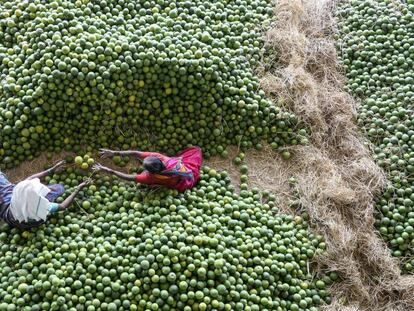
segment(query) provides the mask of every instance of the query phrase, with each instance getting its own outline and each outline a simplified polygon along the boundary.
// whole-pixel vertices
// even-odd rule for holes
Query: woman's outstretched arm
[[[44,177],[55,171],[60,167],[64,165],[66,162],[63,160],[57,163],[52,167],[44,171],[37,173],[26,178],[27,180],[36,179],[34,178],[39,178],[39,179]]]
[[[75,189],[63,202],[59,204],[58,209],[60,211],[67,209],[73,202],[75,198],[82,189],[93,182],[91,179],[87,179],[87,180],[78,185]]]
[[[124,156],[133,156],[137,157],[141,159],[145,159],[146,157],[153,156],[161,158],[165,157],[163,154],[155,152],[148,152],[132,150],[122,151],[118,151],[106,149],[100,149],[100,153],[102,158],[104,158],[117,155]]]
[[[140,157],[141,153],[140,151],[134,150],[119,151],[115,150],[105,149],[100,149],[100,154],[102,158],[118,155],[123,156],[133,156]]]
[[[132,174],[128,174],[114,170],[97,163],[91,168],[95,171],[103,171],[114,175],[124,180],[129,181],[135,181],[136,175]]]

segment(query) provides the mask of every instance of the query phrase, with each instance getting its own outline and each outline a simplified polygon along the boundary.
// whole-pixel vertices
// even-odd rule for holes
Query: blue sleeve
[[[54,213],[58,211],[59,207],[59,204],[55,203],[51,203],[49,206],[49,211],[50,213]]]

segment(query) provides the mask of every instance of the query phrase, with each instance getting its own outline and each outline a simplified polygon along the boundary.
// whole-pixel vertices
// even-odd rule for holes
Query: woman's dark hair
[[[166,168],[163,162],[157,157],[152,156],[144,159],[143,164],[143,166],[148,172],[153,173],[160,173],[165,170],[166,170]]]

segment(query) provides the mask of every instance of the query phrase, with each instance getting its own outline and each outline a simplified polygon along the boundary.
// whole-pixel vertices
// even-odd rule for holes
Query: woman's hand
[[[96,164],[92,166],[92,170],[95,172],[103,171],[107,171],[107,172],[111,171],[110,169],[106,167],[99,163],[96,163]]]
[[[117,152],[109,149],[100,149],[100,154],[101,158],[105,158],[114,156]]]
[[[93,183],[94,180],[91,178],[87,178],[87,179],[78,185],[78,188],[82,189],[83,188],[86,186],[87,186]]]
[[[55,172],[53,171],[56,171],[61,168],[66,164],[66,161],[64,160],[62,160],[58,162],[53,166],[48,170]]]

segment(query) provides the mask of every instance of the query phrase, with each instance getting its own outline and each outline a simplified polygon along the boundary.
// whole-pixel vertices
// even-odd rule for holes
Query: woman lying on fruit
[[[62,184],[43,185],[40,181],[40,178],[44,177],[53,172],[65,164],[65,161],[61,161],[49,169],[33,175],[16,184],[12,184],[1,171],[0,174],[0,220],[2,220],[12,227],[23,229],[29,229],[37,227],[45,223],[48,215],[68,208],[73,201],[75,197],[86,185],[90,184],[90,179],[78,185],[74,192],[60,204],[54,202],[65,190]]]
[[[181,192],[193,188],[200,178],[200,171],[202,163],[202,150],[198,147],[190,147],[179,153],[174,157],[169,157],[159,153],[153,152],[129,151],[117,151],[105,149],[101,149],[101,156],[105,157],[118,155],[123,156],[133,156],[137,157],[143,161],[144,172],[138,175],[128,174],[113,170],[98,163],[92,168],[96,171],[104,171],[113,174],[122,179],[139,183],[150,185],[158,185],[177,190]]]

